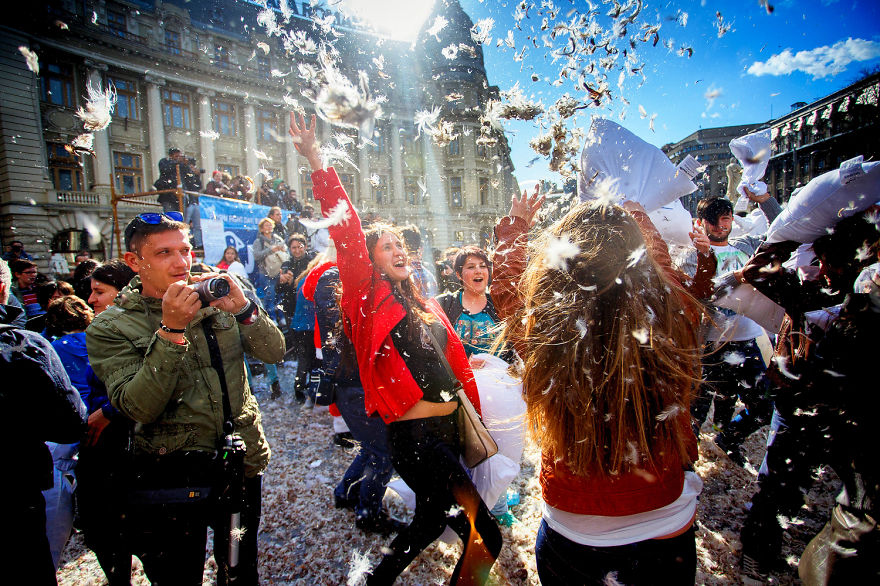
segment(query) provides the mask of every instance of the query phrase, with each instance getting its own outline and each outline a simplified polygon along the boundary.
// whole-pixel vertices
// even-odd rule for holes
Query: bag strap
[[[208,319],[203,319],[201,323],[206,339],[210,354],[211,364],[217,373],[221,387],[222,397],[223,416],[225,422],[224,427],[231,427],[227,431],[225,428],[223,432],[230,433],[234,432],[234,426],[231,413],[231,407],[221,352],[219,346],[214,330],[208,322]]]
[[[422,322],[421,325],[424,331],[426,331],[439,357],[441,362],[454,382],[460,385],[457,377],[453,371],[445,355],[444,351],[429,325]]]

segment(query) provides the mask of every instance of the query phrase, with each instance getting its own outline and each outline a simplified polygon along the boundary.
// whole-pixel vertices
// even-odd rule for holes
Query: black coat
[[[22,309],[0,304],[0,380],[5,381],[0,387],[0,412],[6,414],[4,432],[11,442],[9,446],[14,451],[15,473],[4,480],[4,492],[25,492],[45,490],[53,486],[53,468],[52,457],[45,442],[72,443],[79,441],[86,431],[87,410],[76,388],[72,385],[61,361],[49,342],[39,334],[16,327],[12,323]]]

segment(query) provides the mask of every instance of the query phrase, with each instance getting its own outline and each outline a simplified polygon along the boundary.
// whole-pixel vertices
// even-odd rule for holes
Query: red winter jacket
[[[323,213],[328,217],[333,208],[343,202],[348,205],[348,216],[342,223],[328,227],[337,249],[337,262],[343,289],[341,305],[345,321],[345,330],[355,348],[361,379],[365,393],[365,408],[368,415],[377,412],[387,424],[396,420],[422,399],[423,394],[391,340],[390,332],[406,315],[403,305],[394,298],[391,284],[374,267],[369,257],[360,220],[333,168],[312,172],[314,198],[321,203]],[[447,329],[447,342],[445,354],[456,377],[462,384],[466,394],[479,413],[480,407],[478,391],[465,351],[457,335],[439,305],[432,299],[427,302],[427,308]]]

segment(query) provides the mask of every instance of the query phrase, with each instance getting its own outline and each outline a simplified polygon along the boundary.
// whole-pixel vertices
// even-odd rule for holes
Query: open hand
[[[535,221],[535,216],[543,204],[546,196],[539,194],[539,185],[536,185],[535,189],[532,195],[528,195],[527,191],[524,190],[521,197],[513,196],[510,209],[509,216],[513,218],[519,217],[524,219],[528,226],[532,226]]]
[[[704,255],[708,255],[711,249],[711,243],[702,225],[695,221],[693,231],[688,233],[697,251]]]
[[[289,133],[293,139],[294,146],[298,152],[307,158],[313,171],[319,170],[323,168],[319,149],[315,138],[316,120],[315,114],[311,115],[309,125],[306,125],[305,119],[303,115],[299,113],[299,125],[296,120],[297,114],[294,112],[290,112],[290,120]]]

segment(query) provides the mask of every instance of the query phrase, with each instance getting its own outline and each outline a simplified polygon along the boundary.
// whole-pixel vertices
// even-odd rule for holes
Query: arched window
[[[82,250],[88,250],[92,255],[95,260],[102,261],[105,259],[105,249],[103,240],[100,232],[91,233],[85,229],[81,229],[71,228],[57,233],[52,240],[51,250],[53,254],[56,253],[62,254],[72,267],[75,263],[75,255]]]

